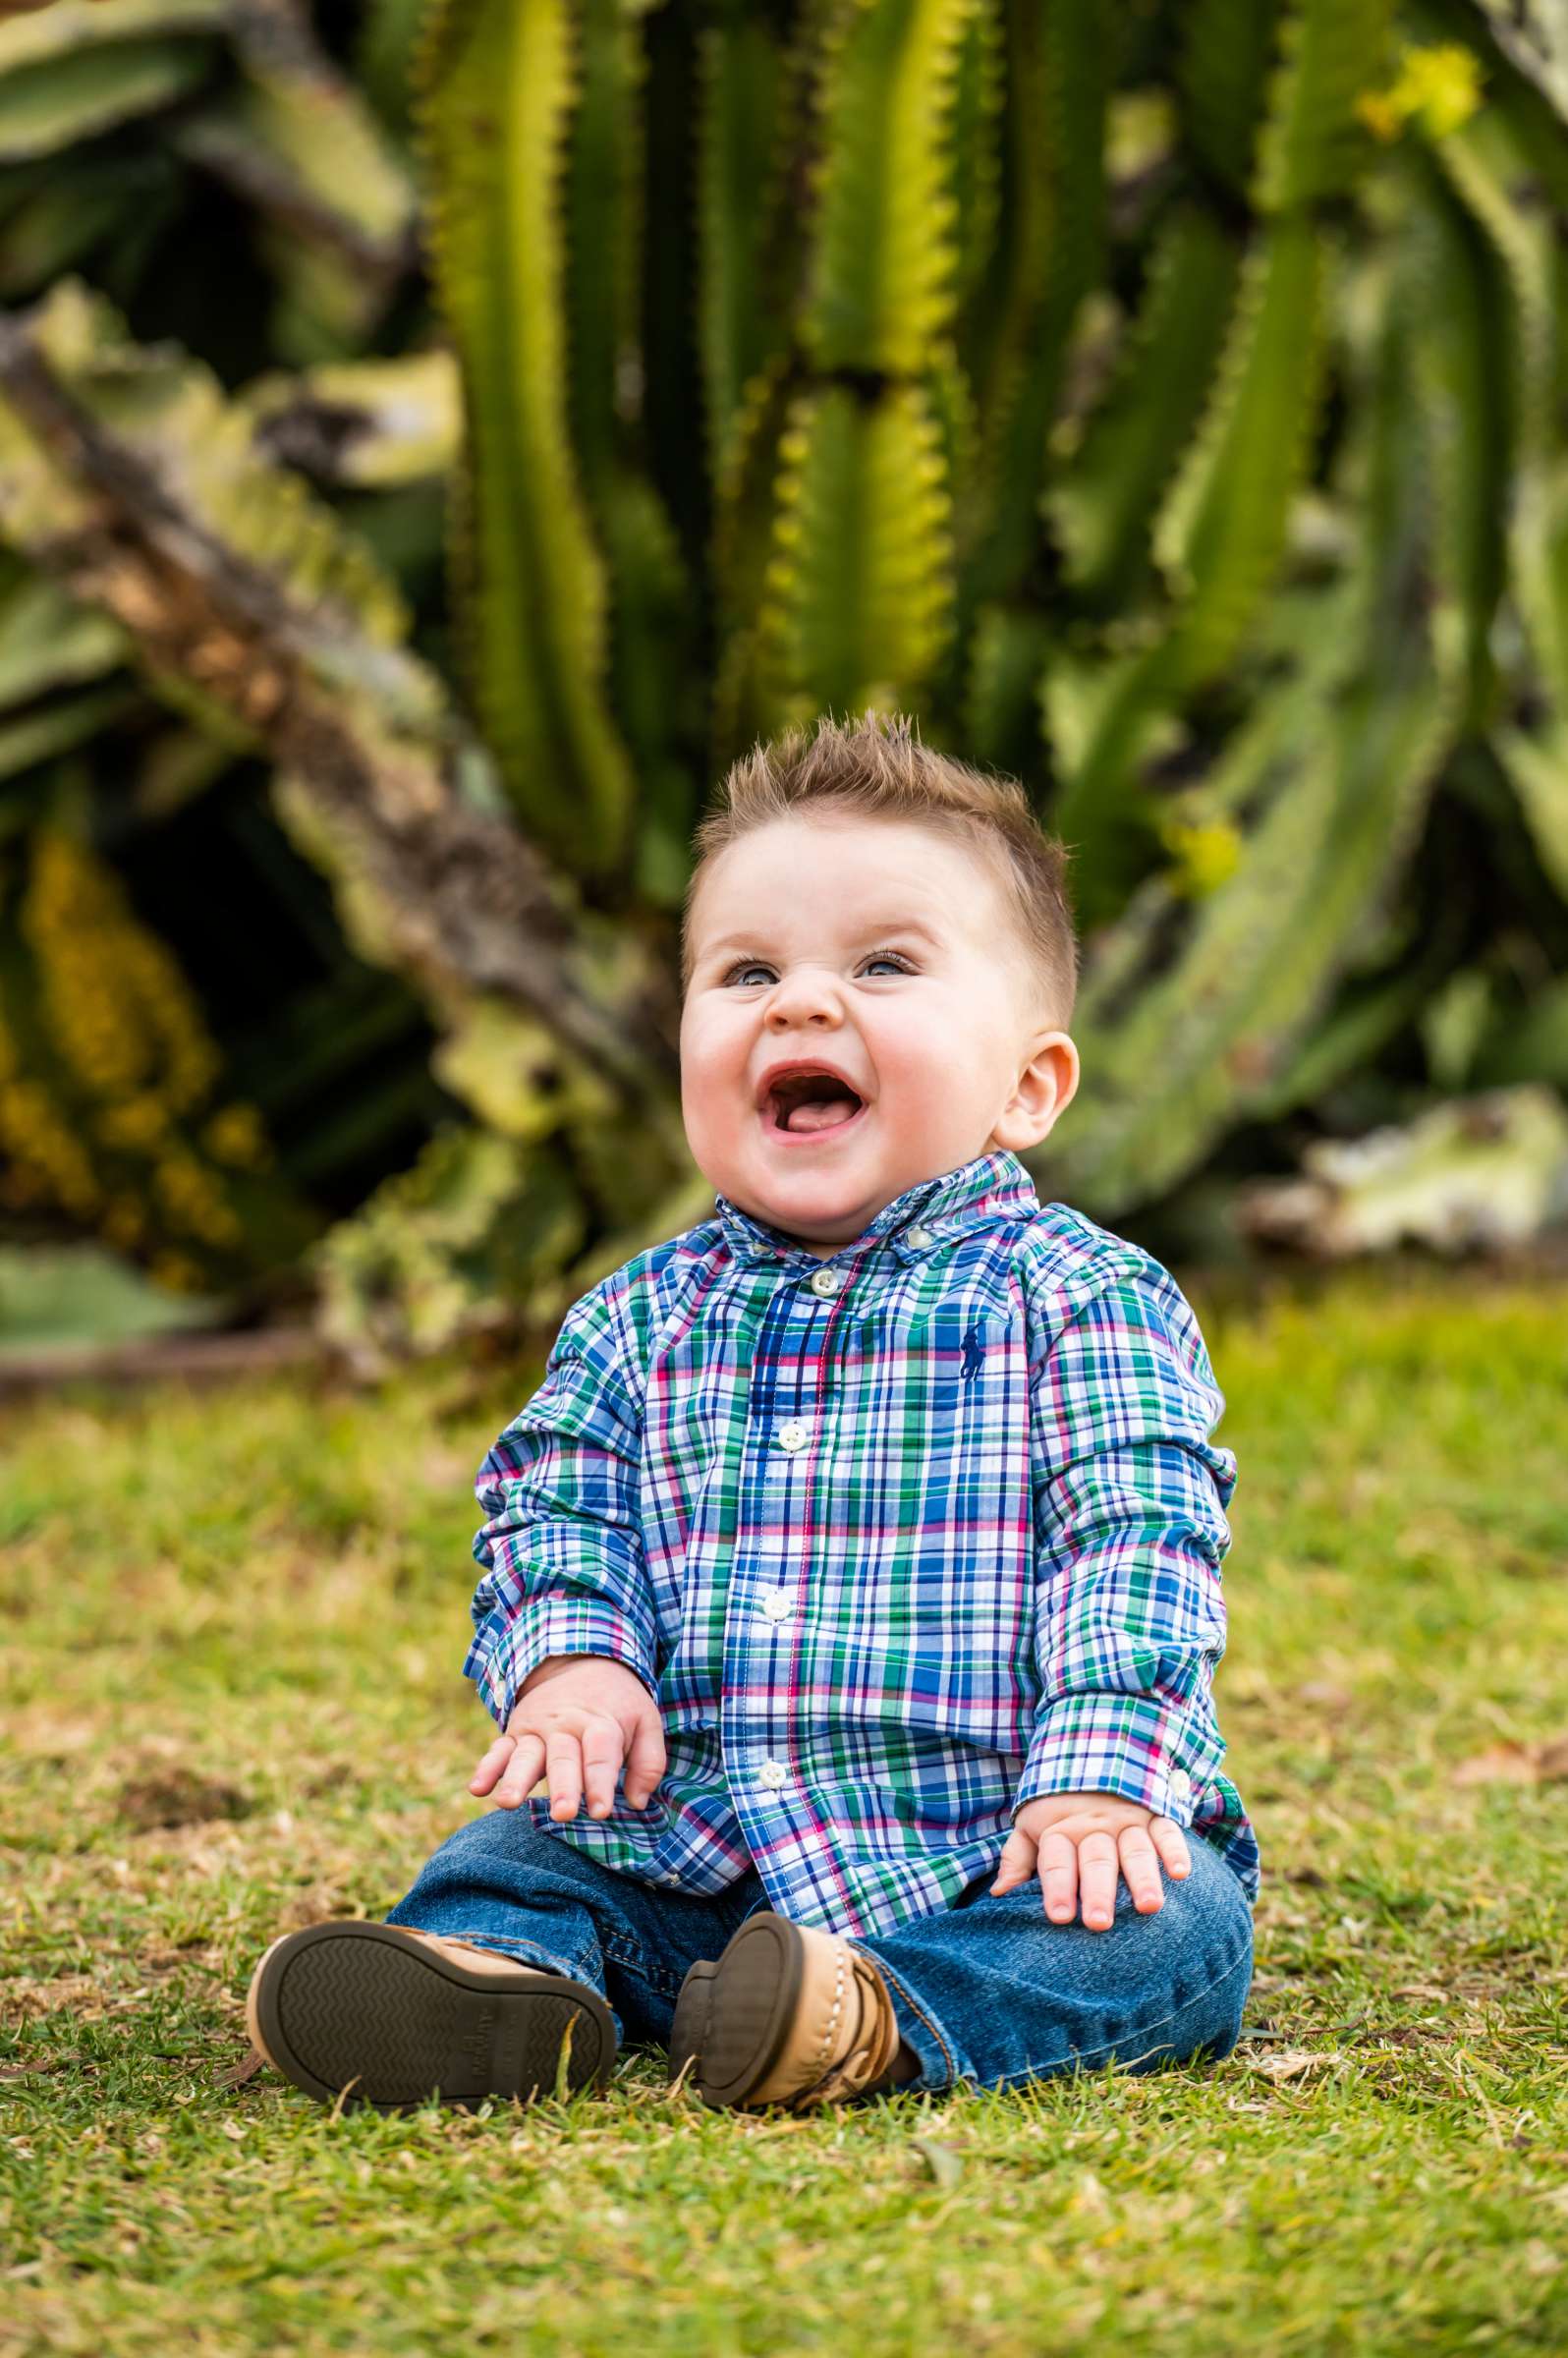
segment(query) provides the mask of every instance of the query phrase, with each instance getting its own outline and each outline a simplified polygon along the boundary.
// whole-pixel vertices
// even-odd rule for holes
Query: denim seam
[[[650,1987],[666,1994],[679,1994],[683,1977],[671,1973],[651,1961],[643,1945],[610,1933],[600,1932],[600,1947],[606,1959],[637,1975]]]
[[[587,1952],[580,1958],[569,1961],[558,1952],[550,1951],[541,1943],[488,1932],[454,1932],[443,1929],[437,1937],[446,1940],[468,1941],[484,1948],[515,1954],[524,1960],[563,1974],[595,1988],[591,1969],[591,1952]]]
[[[1242,1966],[1252,1964],[1253,1951],[1250,1946],[1241,1951],[1227,1968],[1159,2021],[1144,2026],[1144,2035],[1158,2031],[1188,2011],[1202,1998],[1220,1989]],[[1117,2040],[1107,2040],[1094,2049],[1074,2050],[1074,2067],[1079,2067],[1095,2056],[1107,2053],[1117,2046]],[[1042,2075],[1036,2069],[1027,2068],[986,2085],[997,2088],[1010,2087]]]
[[[858,1942],[851,1942],[850,1946],[862,1948],[878,1971],[903,1997],[910,2010],[930,2034],[940,2050],[951,2080],[957,2073],[956,2059],[939,2026],[921,2004],[897,1972],[872,1950]]]

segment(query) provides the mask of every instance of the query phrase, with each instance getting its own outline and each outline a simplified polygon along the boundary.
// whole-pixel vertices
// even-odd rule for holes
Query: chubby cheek
[[[948,1154],[953,1137],[963,1134],[972,1122],[974,1106],[986,1096],[986,1087],[979,1066],[984,1038],[972,1029],[932,1025],[929,1031],[911,1037],[906,1032],[883,1043],[877,1061],[879,1080],[879,1127],[885,1143],[915,1146],[922,1154]]]
[[[712,1028],[695,1024],[683,1029],[681,1043],[681,1087],[684,1117],[689,1133],[734,1132],[744,1111],[745,1054],[739,1045],[714,1035]]]
[[[868,1042],[875,1064],[879,1099],[885,1111],[924,1111],[951,1095],[956,1072],[962,1070],[966,1054],[961,1043],[949,1040],[940,1026],[923,1030],[906,1023],[884,1030],[882,1037]]]
[[[682,1096],[683,1112],[688,1129],[709,1126],[717,1110],[717,1094],[710,1075],[701,1067],[683,1059],[682,1076]]]

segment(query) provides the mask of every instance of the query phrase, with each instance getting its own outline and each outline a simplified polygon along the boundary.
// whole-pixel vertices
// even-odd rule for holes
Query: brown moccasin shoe
[[[562,2065],[568,2094],[608,2079],[617,2046],[613,2017],[597,1992],[574,1979],[527,1966],[494,1950],[377,1921],[346,1920],[320,1922],[279,1937],[262,1956],[250,1983],[246,2018],[254,2047],[279,2072],[319,2102],[402,2111],[431,2097],[465,2107],[488,2097],[528,2099],[555,2092]]]
[[[748,1917],[715,1963],[701,1959],[688,1972],[679,1994],[670,2045],[670,2078],[676,2080],[686,2066],[703,2103],[714,2108],[759,2109],[771,2104],[801,2111],[865,2094],[884,2077],[901,2044],[891,1997],[874,1962],[841,1937],[764,1910]]]

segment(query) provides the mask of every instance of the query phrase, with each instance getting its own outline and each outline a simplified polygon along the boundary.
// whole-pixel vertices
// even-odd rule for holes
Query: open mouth
[[[830,1138],[846,1131],[866,1111],[865,1101],[840,1077],[825,1071],[790,1073],[776,1084],[761,1107],[762,1123],[775,1134],[805,1141]]]

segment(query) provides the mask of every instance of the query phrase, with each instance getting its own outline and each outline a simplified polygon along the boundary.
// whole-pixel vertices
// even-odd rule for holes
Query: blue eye
[[[741,982],[750,974],[756,973],[771,975],[773,970],[760,961],[738,962],[722,977],[725,985]],[[884,964],[892,966],[895,972],[908,974],[914,971],[910,964],[898,952],[869,953],[862,964],[867,967]]]

